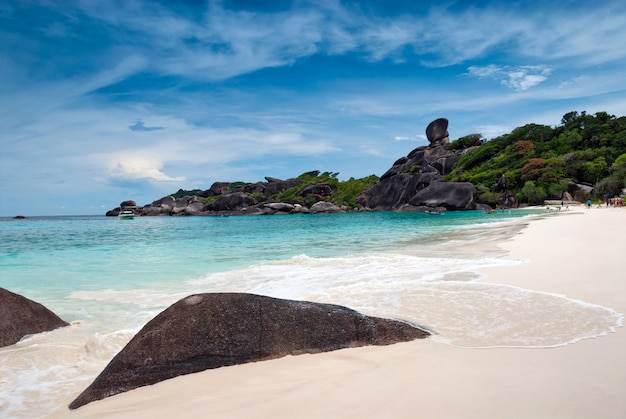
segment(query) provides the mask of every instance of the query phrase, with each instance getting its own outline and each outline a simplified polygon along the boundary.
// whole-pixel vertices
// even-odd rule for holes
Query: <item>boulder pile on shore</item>
[[[444,178],[463,155],[474,147],[457,150],[449,149],[448,119],[440,118],[430,123],[425,131],[430,145],[416,148],[406,156],[398,159],[386,173],[371,187],[363,190],[356,200],[358,207],[351,210],[364,211],[431,211],[486,209],[475,200],[478,192],[470,182],[443,182]],[[106,216],[116,216],[125,209],[132,209],[137,216],[254,215],[337,213],[348,211],[346,207],[332,202],[333,187],[327,183],[306,184],[300,179],[284,180],[265,176],[265,182],[247,183],[216,182],[208,189],[183,197],[166,196],[144,206],[138,206],[135,201],[124,201],[118,207],[107,212]],[[289,189],[300,187],[297,198],[284,203],[276,200],[277,195]]]

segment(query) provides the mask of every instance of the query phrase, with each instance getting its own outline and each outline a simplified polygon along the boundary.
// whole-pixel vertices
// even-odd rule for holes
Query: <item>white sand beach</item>
[[[365,418],[626,418],[626,330],[621,327],[607,335],[553,348],[531,349],[510,348],[464,349],[427,339],[384,347],[355,348],[314,355],[291,356],[275,360],[222,368],[177,378],[94,402],[75,411],[65,413],[63,417],[90,418],[184,417],[255,418]],[[506,284],[531,290],[558,294],[626,313],[626,208],[573,208],[541,219],[534,220],[512,239],[500,244],[511,252],[509,257],[528,261],[514,266],[482,269],[482,282]],[[530,317],[523,324],[532,324],[534,319]],[[524,318],[525,312],[511,314]]]

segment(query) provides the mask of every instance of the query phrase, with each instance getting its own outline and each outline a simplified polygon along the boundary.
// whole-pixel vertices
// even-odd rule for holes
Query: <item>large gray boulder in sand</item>
[[[405,322],[366,316],[347,308],[335,305],[279,299],[245,293],[216,293],[192,295],[175,303],[149,322],[112,360],[92,384],[69,405],[70,409],[75,409],[87,403],[181,375],[193,373],[209,369],[306,353],[315,353],[368,345],[386,345],[428,337],[429,333]]]
[[[0,347],[14,344],[27,335],[49,331],[61,327],[70,325],[61,319],[55,314],[44,306],[27,298],[9,291],[0,287]]]

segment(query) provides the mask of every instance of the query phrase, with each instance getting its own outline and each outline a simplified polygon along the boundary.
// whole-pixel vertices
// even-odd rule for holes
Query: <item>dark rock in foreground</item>
[[[306,353],[315,353],[368,345],[386,345],[428,337],[429,333],[405,322],[366,316],[347,308],[335,305],[278,299],[258,295],[237,293],[195,294],[175,303],[152,320],[118,353],[91,385],[70,404],[70,409],[75,409],[90,402],[178,376],[215,368]]]
[[[27,298],[9,291],[0,287],[0,347],[14,344],[27,335],[49,331],[61,327],[70,325],[61,319],[51,311],[44,306]]]

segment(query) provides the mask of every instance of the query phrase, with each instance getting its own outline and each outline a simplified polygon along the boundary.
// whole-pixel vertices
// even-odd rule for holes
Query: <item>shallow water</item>
[[[228,291],[257,293],[276,297],[317,301],[344,305],[370,315],[401,318],[430,329],[438,342],[466,347],[516,347],[539,348],[564,345],[608,333],[621,324],[623,318],[613,310],[556,295],[534,292],[510,286],[482,283],[475,272],[482,267],[524,263],[509,259],[494,243],[517,232],[533,213],[515,211],[488,215],[481,212],[448,213],[438,216],[415,213],[365,213],[252,217],[144,217],[126,221],[103,217],[45,217],[23,220],[0,219],[0,286],[46,305],[66,321],[72,322],[72,326],[24,339],[16,345],[0,349],[0,416],[35,417],[63,411],[68,403],[86,387],[122,347],[146,322],[175,301],[194,293]]]

